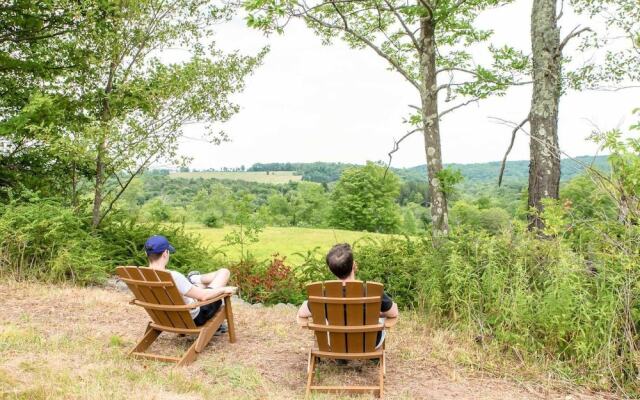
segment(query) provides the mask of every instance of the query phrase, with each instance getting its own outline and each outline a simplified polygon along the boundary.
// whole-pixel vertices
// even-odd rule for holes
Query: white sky
[[[233,97],[242,110],[221,127],[233,141],[216,146],[185,137],[181,144],[181,153],[194,158],[189,167],[198,169],[245,166],[258,162],[312,162],[317,161],[363,163],[369,160],[386,160],[394,139],[400,137],[409,129],[402,121],[410,112],[407,104],[419,104],[419,98],[414,88],[397,73],[387,69],[387,63],[369,50],[353,50],[340,40],[329,46],[323,46],[320,39],[298,20],[290,24],[284,35],[263,36],[260,32],[247,28],[243,20],[239,19],[220,26],[216,40],[219,48],[228,51],[237,49],[244,53],[254,54],[267,43],[271,50],[260,67],[247,79],[245,91]],[[520,122],[528,113],[531,87],[513,88],[505,97],[485,100],[478,105],[473,104],[445,116],[441,123],[443,158],[445,163],[471,163],[501,160],[510,138],[511,129],[490,120],[492,116]],[[630,89],[616,92],[597,92],[569,93],[561,99],[559,128],[561,150],[572,156],[594,154],[598,148],[586,139],[595,125],[604,130],[620,127],[626,129],[631,123],[631,109],[640,106],[640,89]],[[529,52],[529,16],[531,0],[519,0],[508,6],[486,12],[478,21],[482,28],[493,28],[496,32],[491,42],[497,45],[510,44]],[[419,132],[402,143],[401,148],[394,156],[393,167],[409,167],[425,163],[424,142]],[[528,159],[528,137],[519,133],[509,160]],[[581,21],[566,14],[561,20],[563,36]],[[189,138],[201,138],[203,126],[193,125],[184,130]],[[451,104],[442,104],[442,110]]]

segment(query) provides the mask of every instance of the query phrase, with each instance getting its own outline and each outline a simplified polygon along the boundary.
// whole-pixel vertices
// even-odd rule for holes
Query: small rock
[[[261,303],[254,303],[256,304],[252,304],[251,307],[256,308],[262,308],[265,306]]]
[[[275,309],[283,309],[287,307],[287,305],[283,303],[279,303],[275,305],[272,307]]]
[[[121,292],[129,292],[129,289],[127,285],[121,280],[117,277],[112,277],[108,279],[107,280],[105,286],[113,288]]]
[[[130,292],[129,288],[128,288],[127,284],[120,280],[118,280],[115,286],[116,290],[123,292]]]

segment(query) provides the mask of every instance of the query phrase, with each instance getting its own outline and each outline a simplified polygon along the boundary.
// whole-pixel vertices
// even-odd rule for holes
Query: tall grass
[[[415,308],[437,326],[454,326],[466,330],[480,341],[492,341],[503,344],[505,349],[522,356],[545,359],[554,362],[561,372],[574,380],[614,386],[621,390],[639,391],[637,376],[640,371],[637,328],[640,320],[640,306],[637,299],[640,294],[640,229],[619,229],[614,226],[590,227],[591,235],[586,240],[583,231],[579,242],[574,242],[571,237],[538,238],[522,229],[495,235],[472,231],[457,233],[437,248],[428,240],[388,239],[376,245],[361,246],[356,253],[363,279],[383,281],[391,295],[404,306]]]

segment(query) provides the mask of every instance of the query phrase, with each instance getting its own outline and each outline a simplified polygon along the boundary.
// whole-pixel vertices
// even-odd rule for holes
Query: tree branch
[[[439,120],[440,119],[445,115],[455,110],[463,107],[475,102],[477,102],[481,99],[477,97],[457,105],[442,112],[438,115]]]
[[[417,128],[411,131],[410,131],[404,135],[398,140],[394,140],[394,146],[392,150],[388,153],[389,161],[387,166],[385,170],[384,177],[385,179],[387,173],[390,168],[392,161],[393,154],[399,150],[399,144],[407,138],[416,132],[421,131],[424,129],[422,128]]]
[[[330,29],[341,30],[351,35],[375,51],[378,55],[386,60],[410,83],[420,92],[420,85],[398,62],[384,52],[370,40],[353,30],[348,26],[347,22],[342,13],[338,12],[344,24],[344,26],[335,25],[319,19],[314,16],[309,14],[305,11],[303,11],[302,17],[310,20],[320,25]]]
[[[592,32],[593,32],[591,28],[587,27],[577,30],[579,28],[579,24],[578,26],[574,27],[572,31],[564,38],[560,44],[559,48],[559,52],[562,52],[564,48],[569,41],[574,38],[587,31]]]
[[[513,129],[510,143],[504,155],[503,159],[501,163],[499,175],[498,180],[498,187],[500,187],[502,182],[504,172],[506,165],[507,158],[514,144],[515,139],[517,131],[522,129],[525,124],[530,120],[528,115],[524,120]]]
[[[414,34],[408,27],[405,23],[404,19],[401,17],[397,10],[391,4],[388,0],[384,0],[385,2],[392,11],[396,17],[396,18],[403,28],[413,43],[415,48],[420,52],[422,51],[422,48],[418,42]]]

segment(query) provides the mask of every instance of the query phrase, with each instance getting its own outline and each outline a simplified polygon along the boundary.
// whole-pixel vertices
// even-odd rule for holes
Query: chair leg
[[[310,350],[309,356],[308,371],[308,377],[306,391],[305,395],[305,399],[308,399],[311,393],[311,386],[313,382],[313,376],[315,371],[316,361],[316,356],[312,355]]]
[[[230,343],[235,343],[236,341],[235,328],[233,315],[231,301],[231,297],[227,296],[224,300],[225,304],[225,308],[226,318],[228,326],[228,330],[229,338]]]
[[[185,366],[191,364],[197,357],[196,347],[197,345],[197,339],[189,348],[187,351],[181,358],[177,363],[176,366],[177,367]]]
[[[379,369],[379,392],[378,397],[381,399],[385,398],[384,397],[384,378],[386,366],[385,365],[385,357],[384,352],[380,358]]]
[[[150,327],[150,322],[146,329],[145,334],[138,342],[134,348],[129,352],[129,355],[134,354],[132,353],[138,352],[142,353],[143,352],[150,347],[152,343],[156,340],[161,333],[161,331]]]
[[[195,351],[199,353],[207,346],[211,339],[214,335],[216,331],[222,323],[224,319],[225,315],[223,310],[220,310],[216,315],[203,326],[198,337],[197,336]]]

